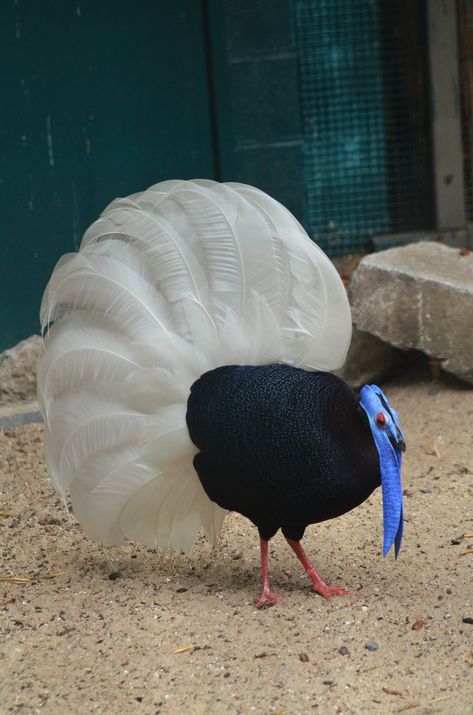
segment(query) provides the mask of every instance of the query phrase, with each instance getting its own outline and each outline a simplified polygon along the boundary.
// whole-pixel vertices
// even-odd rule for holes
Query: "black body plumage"
[[[194,465],[208,497],[225,509],[239,512],[249,518],[258,528],[263,539],[270,539],[280,527],[286,537],[299,541],[307,525],[335,517],[348,511],[363,502],[380,483],[379,459],[369,427],[360,412],[356,395],[343,381],[330,373],[311,372],[281,364],[263,366],[225,366],[205,373],[193,384],[188,402],[186,419],[191,439],[200,451],[194,458]]]

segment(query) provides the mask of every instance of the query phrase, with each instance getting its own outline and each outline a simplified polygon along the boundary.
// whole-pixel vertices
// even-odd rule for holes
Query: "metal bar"
[[[441,230],[464,227],[466,223],[460,96],[459,85],[457,22],[456,3],[451,0],[428,0],[426,4],[427,8],[427,20],[431,97],[433,160],[433,179],[436,208],[436,229]]]

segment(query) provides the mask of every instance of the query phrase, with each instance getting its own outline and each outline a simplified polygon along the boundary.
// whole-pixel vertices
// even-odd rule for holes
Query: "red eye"
[[[379,412],[376,417],[376,422],[379,427],[385,427],[387,422],[385,414],[383,412]]]

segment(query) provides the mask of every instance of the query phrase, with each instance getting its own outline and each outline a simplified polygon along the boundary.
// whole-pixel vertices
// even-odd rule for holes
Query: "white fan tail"
[[[84,235],[79,253],[63,256],[53,272],[42,301],[41,314],[46,350],[38,368],[38,392],[46,427],[46,457],[52,479],[61,493],[70,493],[75,514],[88,534],[105,543],[119,543],[132,538],[151,546],[189,552],[202,527],[211,542],[215,543],[226,512],[208,499],[191,464],[196,450],[189,437],[185,420],[187,401],[192,383],[205,371],[226,364],[266,364],[280,362],[307,369],[333,370],[343,365],[351,335],[351,316],[344,286],[331,262],[311,240],[293,216],[279,203],[252,186],[200,181],[165,181],[130,197],[113,201]]]

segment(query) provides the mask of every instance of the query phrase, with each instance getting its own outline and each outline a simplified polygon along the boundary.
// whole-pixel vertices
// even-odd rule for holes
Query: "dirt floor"
[[[308,529],[304,544],[327,581],[358,591],[358,598],[334,598],[327,604],[311,591],[296,559],[279,536],[273,540],[271,561],[273,584],[281,596],[279,605],[259,612],[252,606],[259,589],[259,558],[257,532],[245,519],[233,514],[227,520],[218,551],[213,552],[203,541],[190,558],[170,559],[134,546],[106,550],[85,537],[63,506],[49,481],[42,457],[42,425],[0,431],[0,550],[2,554],[0,593],[0,713],[143,713],[263,713],[294,715],[298,713],[473,713],[473,540],[464,535],[473,533],[473,389],[445,377],[433,384],[426,370],[418,368],[384,387],[400,413],[408,444],[404,474],[406,525],[400,560],[382,559],[381,493],[379,489],[365,504],[344,517]]]

